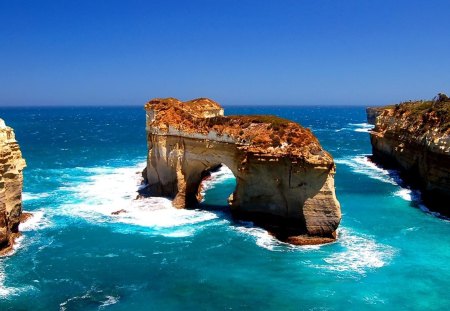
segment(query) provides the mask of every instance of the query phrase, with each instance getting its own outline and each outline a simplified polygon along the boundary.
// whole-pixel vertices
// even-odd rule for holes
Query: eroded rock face
[[[177,209],[197,205],[199,187],[206,172],[222,164],[230,168],[236,178],[237,186],[229,201],[233,214],[238,217],[252,220],[269,230],[279,238],[297,244],[315,244],[333,241],[341,218],[340,207],[335,195],[334,179],[335,165],[332,156],[322,149],[318,141],[310,131],[293,122],[272,116],[223,116],[223,110],[220,105],[209,99],[199,99],[187,102],[181,102],[172,98],[151,100],[145,107],[147,118],[146,124],[148,147],[147,168],[143,172],[151,195],[174,197],[173,204]]]
[[[22,210],[22,186],[23,178],[22,171],[26,165],[15,137],[13,129],[5,125],[4,121],[0,118],[0,255],[6,253],[13,243],[14,239],[18,234],[18,228],[20,221]]]
[[[432,101],[406,102],[398,105],[376,108],[379,112],[375,122],[375,127],[370,134],[374,161],[382,164],[400,169],[405,180],[412,185],[421,189],[423,199],[428,206],[450,216],[450,208],[448,203],[450,199],[450,101],[445,97],[438,97]]]
[[[368,107],[367,109],[366,107],[367,122],[370,124],[375,125],[376,121],[376,118],[383,112],[384,108],[380,107]]]

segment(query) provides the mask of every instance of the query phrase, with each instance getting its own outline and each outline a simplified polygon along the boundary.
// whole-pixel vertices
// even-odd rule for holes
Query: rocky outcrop
[[[266,228],[280,239],[297,244],[315,244],[333,241],[341,218],[340,206],[336,198],[334,184],[335,164],[330,154],[323,150],[318,141],[310,131],[293,122],[273,116],[224,116],[222,107],[214,101],[205,98],[184,102],[171,98],[150,100],[145,106],[147,117],[146,125],[148,148],[147,168],[142,172],[152,195],[173,197],[173,206],[180,208],[196,206],[200,184],[208,171],[214,169],[219,165],[226,165],[233,173],[236,178],[237,186],[229,201],[233,215],[240,218],[249,219]]]
[[[5,254],[9,251],[13,244],[14,239],[19,235],[18,227],[21,220],[22,208],[22,184],[23,180],[22,171],[26,164],[23,158],[14,134],[13,129],[5,125],[4,121],[0,118],[0,255]]]
[[[405,181],[413,186],[421,189],[424,202],[431,208],[450,216],[450,205],[446,203],[450,201],[450,101],[445,95],[441,94],[432,101],[407,102],[395,105],[378,108],[379,114],[375,122],[375,127],[370,134],[373,151],[373,160],[387,166],[399,168]]]
[[[384,109],[381,107],[368,107],[367,109],[366,107],[367,122],[370,124],[375,125],[376,119],[382,112]]]

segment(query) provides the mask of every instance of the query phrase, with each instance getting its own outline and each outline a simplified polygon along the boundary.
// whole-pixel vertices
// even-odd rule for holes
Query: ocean
[[[215,173],[205,188],[205,204],[216,207],[208,210],[175,210],[167,198],[135,200],[146,158],[145,113],[142,107],[94,107],[0,108],[0,117],[13,127],[28,165],[24,173],[23,210],[32,212],[35,216],[20,227],[23,234],[15,247],[14,255],[0,259],[0,310],[324,310],[450,310],[450,220],[426,209],[420,201],[419,193],[402,184],[395,171],[388,171],[370,162],[371,149],[364,107],[281,107],[225,107],[225,114],[273,114],[293,120],[312,129],[324,148],[332,154],[337,164],[336,193],[341,205],[343,215],[336,243],[319,246],[292,246],[278,241],[251,223],[232,219],[227,208],[227,198],[234,189],[235,181],[230,171],[224,168]],[[122,209],[128,212],[117,215],[111,213]]]

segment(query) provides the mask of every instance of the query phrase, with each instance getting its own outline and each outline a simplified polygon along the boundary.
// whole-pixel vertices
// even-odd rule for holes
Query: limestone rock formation
[[[366,107],[367,122],[370,124],[375,125],[376,119],[383,111],[385,109],[381,107],[368,107],[367,109]]]
[[[450,208],[448,203],[450,199],[450,101],[444,94],[440,94],[434,100],[426,101],[407,102],[375,109],[378,114],[375,122],[375,126],[370,135],[373,151],[373,158],[375,162],[400,169],[405,180],[413,186],[422,189],[423,199],[428,206],[450,216]]]
[[[18,229],[21,218],[22,210],[22,186],[23,178],[22,171],[26,165],[15,137],[13,129],[5,125],[4,121],[0,118],[0,255],[8,252],[12,245],[15,237],[19,234]]]
[[[237,186],[229,201],[233,215],[237,217],[251,220],[266,228],[281,240],[297,244],[315,244],[333,241],[341,218],[340,206],[336,198],[334,184],[335,164],[330,154],[323,150],[318,141],[310,131],[293,122],[273,116],[224,116],[223,108],[214,101],[204,98],[183,102],[173,98],[151,100],[145,106],[147,116],[146,125],[148,148],[147,166],[143,173],[149,192],[153,195],[173,197],[173,206],[180,208],[196,206],[200,184],[207,172],[222,164],[227,166],[233,173],[236,178]]]

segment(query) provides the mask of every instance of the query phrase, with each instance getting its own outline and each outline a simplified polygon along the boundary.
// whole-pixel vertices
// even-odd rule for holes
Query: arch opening
[[[230,168],[221,162],[220,164],[209,167],[202,172],[201,181],[198,187],[196,198],[199,204],[205,208],[210,209],[227,209],[229,205],[229,199],[236,189],[236,178]]]

